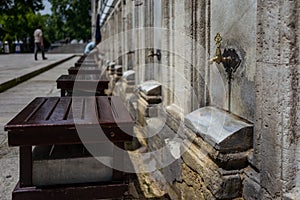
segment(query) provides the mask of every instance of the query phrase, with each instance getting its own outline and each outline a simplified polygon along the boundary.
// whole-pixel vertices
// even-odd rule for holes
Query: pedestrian
[[[34,40],[35,44],[34,51],[34,56],[35,60],[38,60],[37,57],[38,50],[40,49],[42,53],[42,59],[45,60],[48,58],[46,57],[45,56],[44,48],[44,44],[42,28],[40,25],[34,32]]]

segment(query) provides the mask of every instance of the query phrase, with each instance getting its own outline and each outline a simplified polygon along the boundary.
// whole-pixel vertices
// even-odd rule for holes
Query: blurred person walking
[[[37,58],[38,50],[40,49],[42,53],[42,59],[45,60],[48,58],[46,57],[45,56],[44,47],[43,34],[42,30],[42,26],[39,26],[34,32],[34,40],[35,44],[34,51],[34,56],[35,60],[39,60]]]

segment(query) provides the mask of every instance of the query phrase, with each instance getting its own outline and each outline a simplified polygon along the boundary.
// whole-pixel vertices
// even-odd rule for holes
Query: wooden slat
[[[50,97],[52,98],[47,98],[47,100],[39,109],[35,114],[28,119],[27,118],[27,122],[34,123],[36,121],[40,121],[47,120],[51,115],[55,107],[59,100],[59,97]]]
[[[85,103],[84,107],[85,105],[84,112],[84,120],[89,123],[97,124],[98,122],[98,116],[96,108],[97,108],[96,103],[96,98],[94,97],[88,97],[90,98],[85,98]]]
[[[110,97],[97,97],[98,109],[99,122],[102,123],[111,123],[115,121],[113,116],[110,104],[108,98]]]
[[[124,167],[124,159],[122,155],[117,149],[118,148],[124,149],[124,143],[122,142],[118,142],[114,143],[115,146],[113,160],[114,163],[113,166],[120,167],[120,168]],[[113,170],[112,180],[115,181],[119,181],[123,179],[124,179],[124,172],[114,169]]]
[[[56,107],[49,119],[51,121],[59,121],[66,120],[67,117],[69,113],[71,106],[72,99],[68,97],[64,97],[66,98],[60,98],[60,100],[56,106]]]
[[[43,98],[36,98],[28,105],[16,116],[5,126],[5,130],[9,130],[7,129],[12,126],[17,125],[24,123],[25,119],[29,117],[35,110],[35,108],[37,108],[41,106],[45,101],[45,99]]]
[[[78,97],[74,98],[73,96],[72,101],[71,110],[73,112],[69,114],[67,119],[69,120],[70,119],[75,119],[75,117],[78,121],[78,119],[82,120],[84,116],[84,112],[83,108],[84,109],[83,105],[85,101],[84,98],[85,97]]]

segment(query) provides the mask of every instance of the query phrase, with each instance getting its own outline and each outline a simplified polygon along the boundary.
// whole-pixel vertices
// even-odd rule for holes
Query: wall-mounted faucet
[[[228,109],[230,112],[231,108],[231,84],[233,73],[235,73],[241,62],[241,61],[235,49],[230,48],[228,49],[225,48],[223,54],[222,54],[221,50],[221,46],[222,38],[220,34],[221,33],[217,33],[214,39],[217,48],[216,49],[216,53],[214,58],[210,59],[210,63],[216,62],[218,64],[222,63],[224,67],[227,74],[228,82],[228,91],[229,95],[228,102]]]
[[[223,57],[221,51],[221,46],[222,38],[220,34],[221,33],[217,33],[214,39],[217,48],[216,49],[215,58],[214,56],[211,60],[210,58],[210,63],[216,62],[217,64],[224,63],[230,61],[231,58],[229,57]]]
[[[157,58],[160,62],[161,58],[161,55],[162,57],[161,52],[158,48],[156,51],[156,53],[154,53],[154,50],[149,51],[147,56],[150,57],[158,56],[157,57]]]

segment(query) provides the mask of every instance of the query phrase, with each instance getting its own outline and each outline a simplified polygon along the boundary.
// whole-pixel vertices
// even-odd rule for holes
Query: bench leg
[[[64,89],[61,89],[61,97],[64,97],[66,92]]]
[[[32,186],[32,146],[21,146],[19,150],[20,150],[20,171],[20,187],[23,187]]]
[[[114,151],[114,159],[113,157],[114,166],[123,166],[124,164],[124,160],[122,155],[117,153],[115,149]],[[116,170],[117,169],[113,169],[113,175],[112,177],[113,181],[120,181],[124,179],[124,172]],[[116,142],[118,143],[114,143],[114,145],[122,149],[124,149],[124,143],[122,142]]]

